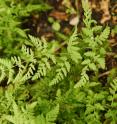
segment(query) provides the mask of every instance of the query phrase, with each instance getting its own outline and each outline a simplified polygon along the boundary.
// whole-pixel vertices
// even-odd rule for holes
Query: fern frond
[[[96,23],[96,21],[91,19],[91,13],[92,15],[91,9],[89,5],[89,4],[88,0],[82,0],[82,6],[84,11],[85,19],[83,20],[87,28],[90,29],[92,23]]]
[[[56,63],[56,57],[54,55],[50,54],[47,55],[48,59],[50,59],[55,65]]]
[[[24,71],[23,69],[19,69],[19,70],[16,76],[14,77],[13,84],[19,85],[19,81],[20,83],[22,78],[23,77]]]
[[[105,58],[99,57],[98,56],[97,60],[96,60],[99,65],[98,67],[104,69],[105,69],[106,61],[105,63]]]
[[[44,38],[40,39],[32,36],[30,35],[29,34],[30,41],[32,45],[36,48],[36,51],[44,53],[42,52],[46,52],[45,51],[47,47],[47,43],[45,39]]]
[[[28,80],[33,76],[35,68],[33,63],[32,63],[28,65],[27,71],[22,78],[22,80],[20,81],[25,82],[27,80]]]
[[[39,115],[38,116],[35,120],[35,124],[46,124],[46,120],[43,114]]]
[[[105,115],[107,119],[108,120],[112,123],[116,124],[115,123],[117,122],[117,109],[116,111],[117,105],[117,100],[116,102],[117,98],[117,78],[115,78],[111,84],[110,82],[110,89],[109,87],[110,95],[109,94],[108,99],[110,102],[109,106],[110,106],[108,109],[107,113]]]
[[[40,62],[38,63],[38,67],[37,72],[33,75],[32,80],[35,80],[44,76],[46,76],[48,70],[49,72],[51,69],[50,63],[49,63],[47,58],[42,58]]]
[[[52,109],[52,110],[47,113],[45,117],[44,116],[43,114],[37,116],[35,120],[35,123],[33,124],[56,124],[53,122],[55,122],[59,113],[59,105],[57,105],[57,106]]]
[[[13,123],[14,124],[35,124],[34,118],[28,113],[22,112],[18,106],[15,102],[14,100],[12,104],[13,112],[14,115],[3,115],[3,118],[9,122]]]
[[[74,88],[79,88],[85,86],[88,82],[89,84],[89,77],[86,72],[88,69],[88,67],[86,65],[82,70],[81,77],[79,81],[75,84]]]
[[[73,62],[78,63],[78,60],[81,60],[82,58],[79,51],[81,49],[77,46],[75,45],[78,45],[78,41],[76,40],[78,40],[77,35],[77,27],[75,27],[75,29],[73,33],[70,37],[68,42],[68,46],[67,49],[68,53],[70,56]]]
[[[58,115],[59,111],[59,105],[58,105],[46,114],[46,123],[55,124],[54,122],[56,119]]]
[[[46,69],[45,63],[41,63],[41,61],[38,66],[37,72],[33,75],[32,80],[35,80],[41,78],[41,76],[46,76],[47,72],[47,67]]]
[[[102,30],[102,26],[100,26],[96,25],[96,26],[92,28],[92,31],[95,33],[100,33]]]
[[[49,84],[51,86],[56,84],[63,80],[67,75],[70,71],[70,63],[66,61],[63,63],[59,63],[60,68],[56,70],[57,73],[55,77]]]
[[[6,76],[6,75],[5,71],[4,66],[0,66],[0,75],[1,73],[0,78],[0,83]]]
[[[22,59],[23,59],[28,62],[35,62],[37,60],[35,60],[33,51],[29,48],[28,48],[24,45],[23,44],[21,51],[22,49],[22,56],[21,54]]]
[[[25,67],[22,63],[21,59],[18,55],[18,57],[14,56],[15,57],[11,57],[11,61],[13,64],[13,65],[17,66],[22,69],[26,68]]]
[[[96,55],[95,52],[89,51],[83,54],[86,56],[85,60],[80,64],[85,65],[87,65],[89,68],[90,69],[94,71],[97,71],[97,67],[100,68],[105,69],[105,58],[101,57],[99,56],[101,55]]]
[[[99,37],[100,42],[101,41],[105,41],[108,37],[110,33],[110,28],[108,27],[106,27],[103,31]]]
[[[2,79],[1,82],[3,79],[3,78],[7,77],[8,79],[7,83],[10,83],[12,81],[14,72],[13,67],[13,66],[10,60],[4,59],[0,59],[0,63],[2,71],[1,69],[1,77],[0,78]]]
[[[108,27],[106,27],[101,33],[101,34],[96,36],[95,39],[96,42],[100,45],[104,44],[104,43],[107,39],[109,36],[110,32],[110,28]]]
[[[13,83],[20,82],[24,82],[29,79],[31,78],[31,77],[34,73],[35,69],[35,65],[36,59],[33,59],[35,58],[31,56],[34,56],[27,53],[26,57],[27,55],[29,59],[29,57],[31,58],[27,61],[22,60],[24,61],[22,61],[20,57],[12,57],[11,60],[14,65],[14,67],[19,67],[17,68],[18,72],[15,76],[13,82]],[[25,62],[26,64],[26,65],[22,63]],[[24,59],[26,59],[25,57]]]
[[[110,89],[110,93],[114,95],[116,93],[117,89],[117,79],[116,77],[110,85],[112,87],[108,89]]]

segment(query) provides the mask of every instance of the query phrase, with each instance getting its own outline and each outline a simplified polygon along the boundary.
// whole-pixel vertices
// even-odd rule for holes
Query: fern
[[[86,121],[89,123],[93,123],[91,124],[95,123],[99,123],[100,124],[101,123],[100,119],[101,120],[100,114],[99,113],[104,110],[105,110],[103,105],[104,104],[100,103],[100,99],[102,102],[103,98],[104,100],[105,94],[104,92],[98,93],[100,94],[96,93],[94,95],[93,91],[90,91],[89,89],[89,93],[87,97],[86,109],[85,113],[86,117]]]
[[[27,46],[22,46],[22,54],[21,55],[22,59],[26,60],[27,62],[31,62],[35,63],[35,60],[33,51],[29,48],[25,47]]]
[[[88,69],[87,66],[83,68],[82,71],[80,80],[75,84],[74,88],[81,87],[86,85],[86,83],[89,83],[89,78],[87,74],[86,73]]]
[[[41,40],[30,35],[29,34],[31,45],[35,46],[34,47],[34,54],[36,57],[37,62],[36,60],[36,62],[38,66],[37,72],[33,76],[32,80],[34,80],[40,78],[42,77],[40,76],[46,76],[47,72],[47,70],[51,70],[50,59],[54,64],[55,62],[56,61],[54,56],[53,53],[49,52],[51,50],[48,50],[48,46],[44,38],[41,39]]]
[[[68,44],[68,48],[67,46],[68,53],[70,56],[73,62],[78,63],[78,61],[82,59],[82,58],[79,52],[80,48],[78,47],[78,43],[77,39],[78,41],[77,34],[77,29],[75,26],[75,29],[73,33],[69,39]],[[76,47],[76,45],[77,45],[77,46]]]
[[[89,6],[88,0],[82,0],[82,6],[84,11],[85,19],[83,20],[87,28],[89,29],[91,28],[91,24],[94,23],[96,23],[94,22],[96,21],[91,19],[91,14],[92,14],[91,10]],[[89,32],[87,32],[89,35],[90,31],[90,29]]]
[[[38,66],[38,70],[37,71],[33,77],[32,80],[36,80],[37,79],[42,77],[40,76],[46,76],[47,72],[47,69],[51,70],[50,69],[50,65],[45,58],[45,62],[40,62]]]
[[[14,72],[12,63],[10,63],[12,62],[6,59],[0,59],[1,71],[1,77],[0,75],[1,81],[4,80],[5,77],[9,78],[8,79],[7,84],[11,82],[12,81]]]
[[[36,120],[35,123],[36,124],[56,124],[54,123],[57,117],[59,110],[59,105],[57,105],[57,106],[46,114],[46,117],[43,116],[43,114],[39,115]]]
[[[43,114],[39,115],[35,117],[33,114],[33,111],[32,110],[37,106],[37,102],[33,102],[32,104],[29,104],[25,107],[27,108],[20,107],[22,108],[19,108],[17,103],[14,100],[13,96],[8,94],[9,93],[6,93],[6,97],[8,101],[10,100],[12,104],[10,105],[12,108],[11,110],[12,114],[10,115],[6,114],[2,115],[1,122],[4,123],[7,119],[7,121],[12,123],[15,124],[54,124],[54,123],[56,120],[57,116],[59,112],[59,105],[58,105],[48,112],[47,112],[45,117],[44,118]]]
[[[108,27],[106,27],[99,37],[100,42],[101,41],[105,41],[108,37],[110,33],[110,28]]]
[[[70,63],[66,61],[68,60],[65,58],[63,58],[64,63],[60,63],[58,64],[60,68],[59,67],[56,71],[57,73],[55,77],[50,83],[49,85],[51,86],[56,84],[63,80],[67,75],[69,71],[70,73]]]
[[[3,124],[54,124],[58,123],[63,124],[87,124],[113,123],[117,124],[117,114],[116,110],[117,104],[117,87],[116,70],[115,68],[114,74],[109,77],[108,83],[104,82],[103,86],[99,78],[100,70],[106,69],[106,64],[105,59],[108,48],[107,40],[110,33],[110,28],[97,25],[96,21],[91,18],[92,13],[89,5],[88,0],[82,0],[82,4],[84,12],[84,24],[79,33],[77,31],[77,27],[75,27],[73,32],[69,36],[65,36],[62,40],[62,45],[58,43],[57,46],[55,42],[47,42],[44,37],[38,38],[31,35],[27,36],[24,30],[20,29],[20,22],[22,17],[29,16],[32,11],[43,11],[49,9],[48,5],[40,3],[39,5],[34,4],[25,1],[19,0],[17,4],[15,0],[6,0],[4,1],[0,0],[0,21],[0,34],[1,32],[0,38],[1,50],[3,50],[3,58],[0,58],[0,123]],[[11,59],[4,58],[7,52]],[[17,41],[16,48],[12,49],[15,42]],[[8,44],[8,48],[4,49],[5,48]],[[21,52],[16,53],[17,50]],[[11,53],[7,51],[11,51]],[[11,55],[13,54],[12,58]]]
[[[108,95],[108,100],[111,101],[110,106],[109,104],[109,108],[106,114],[105,115],[107,119],[107,121],[111,123],[116,124],[117,120],[116,116],[117,118],[117,110],[116,112],[117,103],[116,98],[117,100],[117,78],[115,78],[111,84],[110,82],[110,89],[109,87],[110,93],[109,97]]]
[[[46,123],[49,124],[50,123],[51,124],[55,124],[53,122],[55,121],[59,112],[59,106],[58,104],[55,108],[46,114]]]

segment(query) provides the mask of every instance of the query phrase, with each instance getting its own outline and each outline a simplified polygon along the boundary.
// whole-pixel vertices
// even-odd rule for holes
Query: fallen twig
[[[102,77],[110,74],[110,71],[105,71],[107,72],[102,73],[97,77],[101,78]]]
[[[107,52],[106,55],[110,56],[114,56],[117,55],[117,53],[111,52]]]

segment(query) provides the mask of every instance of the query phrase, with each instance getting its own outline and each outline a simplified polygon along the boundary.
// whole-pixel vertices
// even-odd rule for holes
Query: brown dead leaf
[[[101,21],[99,22],[103,24],[111,19],[111,15],[109,11],[110,4],[110,0],[90,0],[90,2],[92,10],[95,10],[96,13],[101,13],[102,17],[100,18],[102,19],[97,21]]]
[[[68,19],[68,15],[64,12],[56,11],[55,10],[53,11],[48,15],[52,17],[53,17],[58,20],[65,21],[69,20]]]
[[[110,0],[103,0],[100,2],[101,8],[101,9],[103,12],[102,18],[101,21],[102,24],[110,20],[111,18],[111,16],[109,10]]]

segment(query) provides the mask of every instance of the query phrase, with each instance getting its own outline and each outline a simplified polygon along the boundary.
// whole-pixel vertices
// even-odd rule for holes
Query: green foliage
[[[116,116],[117,118],[117,110],[116,112],[117,103],[116,98],[117,100],[117,78],[115,78],[111,84],[110,82],[110,89],[109,87],[110,95],[108,97],[109,102],[110,102],[108,111],[107,112],[105,115],[109,123],[116,124],[117,120]]]
[[[58,45],[57,48],[55,42],[47,42],[44,37],[38,38],[31,35],[26,36],[25,32],[19,28],[19,24],[13,23],[14,21],[18,22],[22,16],[27,16],[31,12],[38,9],[40,11],[47,9],[48,7],[43,8],[41,3],[39,6],[30,4],[26,4],[20,1],[19,3],[15,3],[15,1],[1,1],[1,10],[4,13],[0,13],[0,17],[4,17],[0,23],[1,28],[0,35],[2,47],[4,46],[2,41],[6,40],[6,44],[10,45],[5,49],[3,58],[0,58],[0,124],[67,124],[109,124],[117,124],[117,110],[116,112],[117,104],[117,83],[116,72],[110,74],[107,83],[104,87],[99,79],[99,75],[100,69],[106,69],[105,60],[105,54],[108,49],[108,45],[107,41],[110,31],[110,27],[103,27],[97,25],[96,21],[92,20],[91,15],[91,10],[87,0],[82,0],[82,3],[84,11],[84,26],[78,35],[76,26],[74,30],[68,39],[65,38],[64,45]],[[8,50],[12,50],[11,51],[13,55],[11,59],[5,56]],[[18,47],[12,49],[15,41],[24,42],[22,43],[18,43]],[[14,50],[21,51],[15,55]],[[8,12],[4,10],[5,6],[7,8]],[[17,35],[16,28],[19,33]],[[8,37],[4,37],[7,33]],[[8,56],[12,55],[8,52]],[[4,19],[9,17],[9,20]],[[8,17],[3,16],[6,14]]]
[[[1,56],[5,55],[8,56],[9,56],[20,53],[19,52],[19,50],[22,45],[27,37],[26,35],[26,31],[22,29],[21,30],[22,22],[24,17],[30,16],[31,12],[36,11],[44,11],[51,8],[48,5],[44,4],[31,4],[29,3],[25,5],[25,3],[23,2],[17,2],[13,0],[0,0],[0,32],[0,48]],[[12,49],[13,48],[15,49]]]
[[[34,102],[30,104],[26,104],[26,106],[22,106],[20,109],[14,100],[12,96],[9,96],[9,94],[6,94],[6,99],[7,97],[8,102],[11,102],[11,105],[10,105],[12,109],[9,111],[13,114],[9,115],[5,114],[1,117],[1,123],[10,122],[13,124],[54,124],[54,122],[56,119],[59,112],[59,105],[58,105],[54,108],[48,112],[47,113],[45,116],[43,114],[35,116],[34,115],[33,111],[35,110],[32,110],[36,107],[37,103],[38,102]]]

